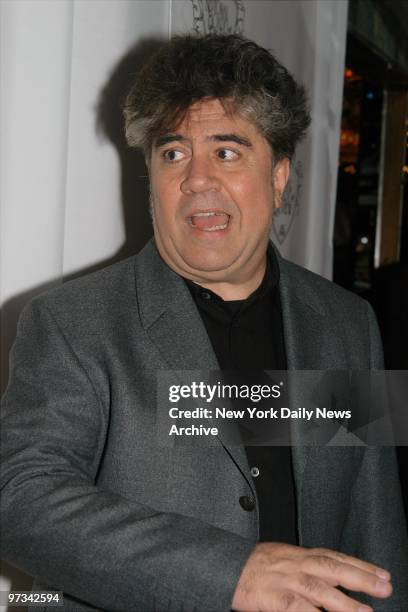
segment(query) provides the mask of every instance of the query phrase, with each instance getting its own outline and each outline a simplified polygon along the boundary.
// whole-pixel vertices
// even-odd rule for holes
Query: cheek
[[[237,181],[232,184],[231,188],[237,202],[239,202],[239,206],[243,214],[252,213],[252,219],[255,225],[259,222],[260,218],[264,219],[269,217],[272,212],[273,192],[273,187],[270,178],[263,175],[256,174],[249,180],[242,182]]]
[[[165,220],[169,221],[175,213],[177,205],[177,195],[169,182],[163,181],[153,181],[151,184],[151,192],[156,215]]]
[[[156,201],[162,201],[165,196],[165,181],[157,179],[153,180],[152,178],[150,183],[151,189],[152,194]]]
[[[167,209],[174,208],[178,205],[181,193],[180,188],[179,181],[169,177],[164,177],[160,180],[156,181],[152,183],[152,192],[154,196],[161,204],[161,205]]]

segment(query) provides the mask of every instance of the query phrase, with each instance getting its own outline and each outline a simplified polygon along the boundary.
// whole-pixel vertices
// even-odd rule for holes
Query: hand
[[[392,591],[389,572],[371,564],[341,553],[327,549],[313,548],[309,549],[286,544],[265,542],[258,544],[247,560],[235,591],[232,603],[232,609],[238,612],[315,612],[322,608],[331,612],[372,612],[372,608],[364,605],[346,595],[335,587],[341,586],[348,590],[360,592],[379,598],[385,598],[391,595]]]

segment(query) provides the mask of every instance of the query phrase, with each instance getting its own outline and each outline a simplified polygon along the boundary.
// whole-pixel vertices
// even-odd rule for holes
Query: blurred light
[[[359,143],[359,135],[356,131],[348,129],[342,129],[340,135],[341,145],[352,145],[357,146]]]
[[[368,244],[369,241],[367,236],[362,236],[360,240],[361,243],[365,245]]]
[[[403,172],[407,174],[408,174],[408,165],[404,165],[403,168]]]
[[[345,77],[347,78],[351,78],[353,75],[353,71],[350,69],[346,69],[345,72]]]
[[[371,91],[369,91],[366,96],[368,100],[369,99],[373,99],[374,97],[374,93]]]
[[[347,173],[352,174],[352,175],[356,174],[356,169],[354,165],[349,165],[344,167],[344,172]]]

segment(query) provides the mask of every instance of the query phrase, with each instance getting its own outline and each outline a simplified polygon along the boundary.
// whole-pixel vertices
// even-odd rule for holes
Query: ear
[[[275,166],[273,173],[273,177],[274,189],[275,200],[274,204],[275,208],[280,208],[282,201],[282,195],[287,183],[289,177],[290,171],[290,162],[288,158],[284,158],[278,162]]]

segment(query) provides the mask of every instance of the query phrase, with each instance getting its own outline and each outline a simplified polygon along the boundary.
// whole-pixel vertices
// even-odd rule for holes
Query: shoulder
[[[140,313],[140,304],[142,289],[149,291],[159,291],[161,278],[155,278],[155,268],[158,258],[153,244],[150,240],[138,254],[96,271],[62,283],[61,285],[38,295],[27,303],[20,317],[19,329],[26,327],[27,321],[31,329],[39,325],[50,329],[56,325],[68,336],[82,342],[87,338],[96,338],[119,337],[121,329],[124,335],[129,334],[129,329],[138,330],[141,324]]]
[[[30,303],[47,306],[51,309],[66,310],[71,306],[80,305],[82,310],[87,306],[99,309],[109,305],[134,300],[137,293],[137,277],[144,278],[148,286],[157,266],[158,255],[153,241],[149,240],[139,253],[93,272],[81,275],[73,279],[67,280],[57,287],[37,295]]]
[[[66,337],[83,343],[94,340],[101,340],[119,332],[120,326],[127,327],[137,324],[138,309],[135,276],[138,256],[136,255],[101,269],[62,283],[62,284],[36,296],[27,303],[20,316],[18,329],[20,333],[31,333],[39,329],[51,331],[56,326]]]
[[[291,316],[295,316],[306,325],[311,311],[319,317],[312,320],[319,321],[319,333],[330,337],[333,346],[341,347],[348,356],[350,367],[359,368],[376,368],[381,369],[383,365],[382,346],[378,325],[372,308],[368,302],[355,294],[318,275],[284,259],[279,257],[280,271],[281,275],[280,284],[283,301],[287,306]]]
[[[321,276],[306,269],[283,258],[279,258],[282,285],[295,292],[305,300],[309,300],[310,306],[326,314],[334,308],[337,311],[341,309],[347,312],[358,312],[367,313],[368,303],[364,299],[332,282]]]
[[[40,308],[44,307],[55,313],[69,312],[73,310],[78,313],[84,313],[88,310],[96,311],[108,307],[113,303],[117,303],[135,296],[134,270],[136,257],[133,256],[127,259],[93,272],[62,283],[62,284],[33,298],[30,303],[34,307]]]

